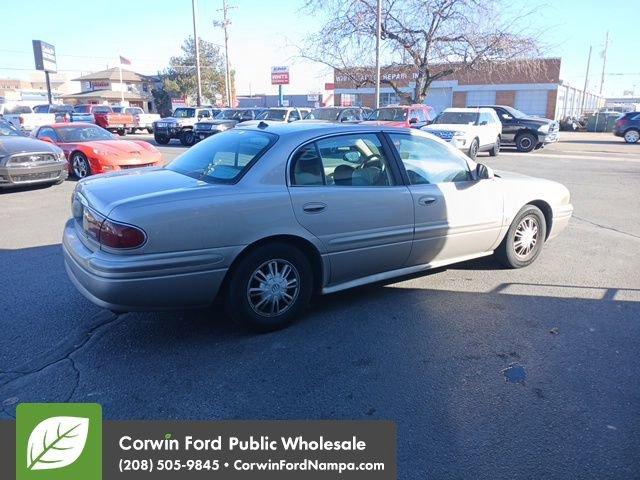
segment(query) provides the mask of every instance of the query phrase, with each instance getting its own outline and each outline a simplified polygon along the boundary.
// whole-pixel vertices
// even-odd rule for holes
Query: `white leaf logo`
[[[81,454],[87,441],[89,418],[59,416],[46,419],[38,424],[31,433],[28,440],[27,459],[27,469],[32,470],[42,470],[62,468],[75,462]]]

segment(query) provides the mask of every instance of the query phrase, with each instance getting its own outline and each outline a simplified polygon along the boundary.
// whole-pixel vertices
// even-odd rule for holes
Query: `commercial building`
[[[635,96],[626,96],[622,97],[613,97],[607,98],[604,105],[607,110],[609,110],[621,112],[640,111],[640,97]]]
[[[0,103],[15,103],[23,105],[35,105],[48,103],[48,98],[45,78],[43,72],[38,72],[30,75],[29,80],[9,78],[0,78]],[[53,74],[50,78],[53,101],[59,104],[61,95],[70,91],[74,88],[73,82],[69,81],[64,74]]]
[[[283,95],[283,106],[313,108],[323,105],[323,99],[324,95],[320,92],[315,94],[299,94]],[[279,96],[277,95],[257,94],[259,95],[245,96],[237,96],[237,102],[239,108],[260,107],[266,108],[279,106]]]
[[[122,68],[122,82],[121,84],[120,68],[116,67],[79,77],[73,80],[80,82],[81,91],[77,93],[66,94],[61,96],[65,103],[78,104],[121,104],[123,99],[125,104],[140,107],[147,112],[154,111],[152,91],[156,78],[139,74]]]
[[[585,93],[581,90],[568,85],[560,80],[561,58],[556,58],[504,62],[497,64],[486,64],[475,69],[462,71],[441,78],[432,83],[424,102],[439,112],[448,107],[461,107],[469,105],[496,104],[512,106],[528,114],[558,119],[568,115],[577,115],[584,111],[592,111],[605,104],[602,97],[590,92]],[[375,91],[371,82],[362,80],[373,78],[372,69],[360,68],[347,71],[334,70],[335,98],[335,105],[361,105],[373,108]],[[411,92],[417,75],[413,66],[394,66],[382,68],[382,78],[394,82],[402,92]],[[380,93],[380,104],[385,105],[401,103],[400,99],[389,85],[382,83]],[[441,70],[445,66],[434,66],[433,71]]]

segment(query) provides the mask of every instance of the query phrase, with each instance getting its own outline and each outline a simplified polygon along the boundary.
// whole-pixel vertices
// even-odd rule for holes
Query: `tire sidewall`
[[[496,156],[499,154],[501,141],[500,138],[501,137],[497,137],[493,147],[489,152],[490,156]]]
[[[311,265],[306,255],[294,246],[283,243],[273,243],[261,246],[247,254],[231,271],[225,301],[225,308],[229,316],[240,323],[246,324],[253,329],[262,332],[274,331],[285,327],[294,321],[304,310],[310,301],[313,290],[313,275]],[[283,259],[292,264],[298,270],[300,281],[300,290],[296,299],[291,307],[284,313],[276,317],[264,317],[255,312],[250,305],[246,295],[248,283],[255,270],[264,263],[274,259]]]
[[[185,146],[191,146],[195,143],[194,138],[195,140],[195,135],[193,131],[191,130],[183,130],[180,134],[180,142]]]
[[[162,145],[165,145],[169,143],[170,139],[168,136],[162,135],[154,135],[154,140],[158,143]]]
[[[639,138],[634,141],[631,141],[627,140],[627,134],[631,132],[635,132],[635,133],[639,134],[638,136],[640,137],[640,131],[633,129],[628,129],[624,134],[624,138],[625,142],[633,144],[633,143],[637,143],[640,138]]]
[[[479,143],[477,138],[474,138],[469,148],[468,154],[469,158],[474,159],[476,158],[478,153],[479,147]]]
[[[527,153],[533,151],[536,146],[537,140],[533,134],[529,133],[522,133],[517,136],[515,141],[516,143],[516,147],[519,152],[523,152]],[[523,139],[528,139],[531,145],[526,147],[521,145]]]
[[[520,268],[525,267],[534,262],[541,253],[546,237],[547,227],[544,215],[540,209],[533,205],[527,205],[516,215],[509,228],[497,252],[498,256],[502,263],[511,268]],[[518,226],[524,218],[531,215],[535,216],[538,222],[538,240],[531,255],[525,260],[520,259],[515,253],[514,248],[515,232]]]
[[[71,154],[71,159],[70,161],[71,165],[71,169],[74,176],[79,179],[85,178],[91,175],[91,168],[88,160],[85,155],[79,152]],[[75,165],[74,165],[76,157],[79,157],[85,164],[87,172],[85,176],[81,176],[76,173]]]

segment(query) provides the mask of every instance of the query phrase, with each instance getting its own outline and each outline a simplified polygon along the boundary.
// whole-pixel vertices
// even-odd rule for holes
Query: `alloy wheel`
[[[639,139],[640,141],[640,133],[634,130],[630,130],[625,133],[624,138],[628,143],[636,143]]]
[[[538,237],[539,227],[537,218],[531,215],[522,218],[515,231],[513,247],[516,256],[521,259],[527,259],[533,252],[538,241]]]
[[[80,155],[74,155],[72,161],[72,167],[75,175],[79,178],[85,178],[89,172],[89,168],[87,163],[85,159]]]
[[[247,299],[253,311],[260,316],[273,317],[285,313],[295,302],[300,291],[300,277],[297,269],[288,261],[281,259],[273,259],[265,262],[256,269],[251,276],[247,286]]]

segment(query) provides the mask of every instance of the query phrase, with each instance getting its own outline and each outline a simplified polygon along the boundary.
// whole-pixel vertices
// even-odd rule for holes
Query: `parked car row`
[[[163,165],[161,152],[147,141],[124,140],[93,123],[75,122],[52,123],[35,128],[29,136],[4,119],[0,119],[0,187],[20,186],[36,184],[57,184],[65,180],[69,174],[81,179],[93,174],[152,166]]]
[[[28,133],[40,126],[53,123],[74,122],[87,122],[94,123],[111,132],[121,135],[142,130],[152,133],[153,123],[161,117],[156,114],[147,114],[139,107],[128,107],[91,104],[74,106],[68,105],[46,104],[33,107],[22,105],[8,106],[0,103],[0,117],[11,123],[17,128]]]

